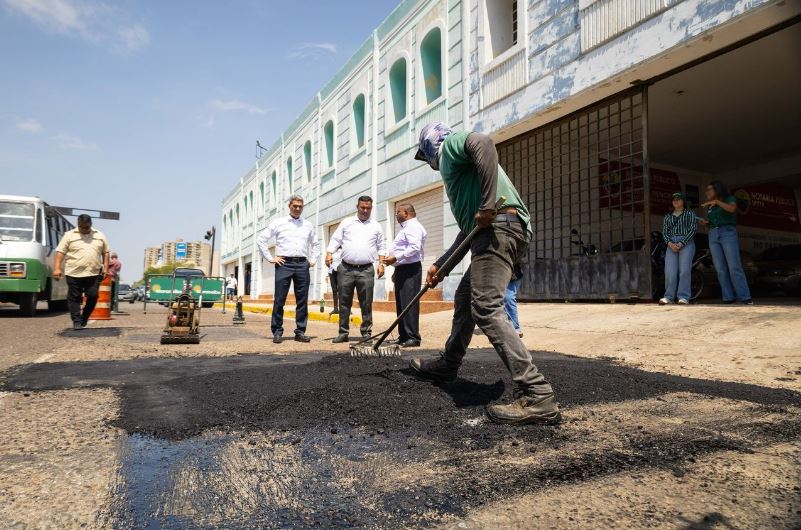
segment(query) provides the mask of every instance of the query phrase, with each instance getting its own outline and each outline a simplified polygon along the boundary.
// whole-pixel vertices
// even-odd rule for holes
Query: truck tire
[[[36,293],[22,293],[21,296],[19,305],[21,313],[23,317],[33,317],[36,315],[36,311],[38,298]]]

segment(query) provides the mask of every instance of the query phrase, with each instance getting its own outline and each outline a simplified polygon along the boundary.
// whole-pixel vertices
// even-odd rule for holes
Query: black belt
[[[302,263],[307,261],[307,257],[285,257],[281,256],[284,260],[285,262],[296,263]]]
[[[356,265],[358,264],[353,264],[343,261],[341,263],[349,267],[353,268],[366,269],[364,268],[372,267],[374,265],[372,263],[364,264]]]

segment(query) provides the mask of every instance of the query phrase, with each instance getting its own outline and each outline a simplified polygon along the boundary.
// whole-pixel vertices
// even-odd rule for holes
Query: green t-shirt
[[[461,231],[467,234],[475,227],[475,215],[478,211],[481,204],[481,192],[478,172],[473,161],[466,152],[465,143],[470,132],[458,132],[450,135],[443,141],[439,163],[439,167],[453,214]],[[526,226],[530,238],[533,234],[528,209],[504,170],[499,165],[496,200],[502,196],[506,197],[505,206],[516,208],[518,215]]]
[[[707,219],[712,227],[717,227],[736,224],[736,211],[732,213],[727,212],[719,206],[715,205],[707,209]],[[736,204],[736,199],[733,195],[728,195],[722,201],[728,204]]]

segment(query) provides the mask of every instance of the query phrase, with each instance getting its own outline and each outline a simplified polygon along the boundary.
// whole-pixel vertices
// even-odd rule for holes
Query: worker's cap
[[[679,200],[684,200],[684,196],[682,192],[674,192],[672,195],[672,199],[674,200],[681,199]]]
[[[419,147],[415,155],[415,160],[425,161],[431,164],[433,160],[436,164],[440,147],[445,138],[453,132],[447,125],[442,122],[433,122],[426,125],[421,129],[419,139]]]

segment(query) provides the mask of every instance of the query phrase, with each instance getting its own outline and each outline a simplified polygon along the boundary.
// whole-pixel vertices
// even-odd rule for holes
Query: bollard
[[[237,297],[236,308],[235,313],[233,317],[233,324],[245,324],[245,318],[243,313],[242,302],[242,296]]]
[[[98,300],[96,305],[89,318],[89,320],[111,320],[111,301],[112,281],[110,276],[107,276],[100,284],[98,294]]]

